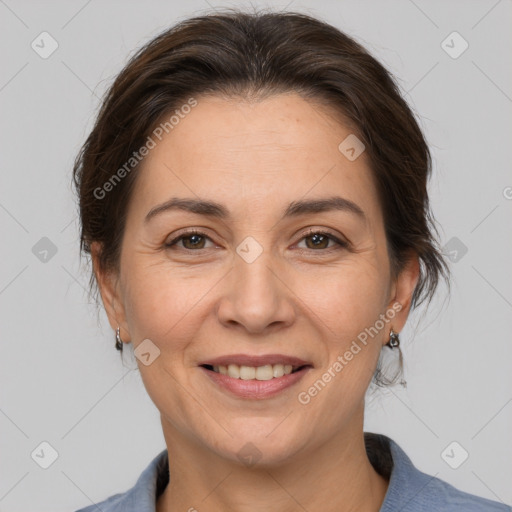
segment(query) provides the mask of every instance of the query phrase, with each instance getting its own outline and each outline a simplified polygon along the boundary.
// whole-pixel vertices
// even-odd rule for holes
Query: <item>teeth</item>
[[[275,364],[276,365],[266,365],[258,367],[252,367],[241,365],[231,364],[227,366],[214,366],[213,369],[216,372],[233,378],[245,380],[261,380],[259,381],[269,380],[273,378],[278,378],[292,373],[293,367],[292,365]]]
[[[251,380],[255,379],[256,375],[256,368],[252,367],[244,366],[240,366],[239,369],[239,375],[240,379],[245,380]]]
[[[257,367],[255,371],[255,376],[256,380],[269,380],[273,378],[274,378],[273,371],[273,366],[271,365],[264,365],[266,366]]]
[[[284,367],[283,365],[279,364],[273,366],[273,377],[277,378],[281,377],[285,374]]]

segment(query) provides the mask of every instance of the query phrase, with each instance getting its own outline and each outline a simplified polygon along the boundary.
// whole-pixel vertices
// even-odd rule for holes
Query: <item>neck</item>
[[[157,502],[156,512],[164,512],[206,510],[213,512],[229,510],[240,512],[252,512],[264,510],[270,512],[290,512],[300,510],[311,512],[329,511],[346,512],[379,512],[386,493],[388,481],[376,472],[369,460],[365,448],[362,421],[358,430],[342,433],[323,445],[307,451],[279,466],[247,467],[222,458],[199,447],[181,436],[162,420],[169,457],[170,482]]]

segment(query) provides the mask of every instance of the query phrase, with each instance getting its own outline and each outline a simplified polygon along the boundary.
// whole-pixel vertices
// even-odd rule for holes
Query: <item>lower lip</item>
[[[270,398],[299,382],[312,367],[306,367],[294,373],[292,373],[268,380],[247,380],[232,378],[227,375],[222,374],[200,367],[215,384],[224,389],[241,398],[248,399],[265,399]]]

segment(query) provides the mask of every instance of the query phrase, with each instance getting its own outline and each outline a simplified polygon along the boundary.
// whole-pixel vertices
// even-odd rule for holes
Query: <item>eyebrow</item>
[[[357,204],[350,200],[337,196],[327,198],[295,201],[291,202],[282,214],[282,219],[301,216],[299,215],[318,213],[336,210],[351,213],[366,221],[366,217],[364,212]],[[193,199],[189,198],[171,198],[171,199],[151,209],[146,216],[144,222],[146,223],[156,216],[164,212],[175,210],[181,210],[197,214],[224,220],[230,218],[229,210],[224,206],[214,201]]]

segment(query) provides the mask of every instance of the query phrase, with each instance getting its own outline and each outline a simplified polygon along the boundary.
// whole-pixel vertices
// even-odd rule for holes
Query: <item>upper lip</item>
[[[261,366],[278,364],[289,365],[295,367],[299,367],[307,365],[313,365],[309,362],[301,359],[297,357],[280,354],[271,354],[254,356],[245,354],[230,354],[203,361],[198,366],[210,365],[211,366],[227,366],[231,364],[235,364],[241,366],[257,367]]]

